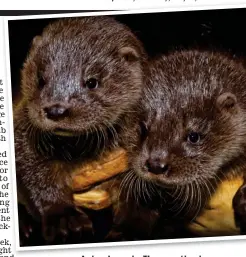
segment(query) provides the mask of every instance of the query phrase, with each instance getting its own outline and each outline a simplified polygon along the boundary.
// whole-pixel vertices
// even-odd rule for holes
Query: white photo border
[[[246,236],[239,235],[229,236],[220,236],[191,238],[175,239],[148,240],[136,241],[115,242],[95,243],[70,244],[46,246],[36,246],[20,247],[19,233],[18,214],[17,194],[15,154],[14,143],[14,134],[12,100],[12,95],[11,76],[9,42],[8,21],[15,20],[42,19],[58,18],[75,17],[94,16],[138,14],[157,13],[188,11],[218,10],[229,9],[239,9],[246,8],[246,3],[240,4],[218,5],[219,6],[212,5],[202,7],[200,6],[186,7],[188,6],[180,7],[170,7],[154,9],[138,9],[123,11],[99,11],[75,13],[35,15],[11,16],[4,17],[5,41],[7,79],[6,88],[7,86],[7,101],[6,105],[8,108],[6,111],[11,118],[9,120],[10,149],[11,149],[10,156],[11,173],[13,193],[13,197],[14,201],[13,205],[14,225],[16,250],[17,252],[39,250],[71,249],[82,248],[110,247],[119,246],[150,245],[161,244],[179,243],[202,242],[241,240],[245,240]]]

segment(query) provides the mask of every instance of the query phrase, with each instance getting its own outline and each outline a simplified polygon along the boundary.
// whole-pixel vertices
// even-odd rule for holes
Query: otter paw
[[[235,218],[235,222],[236,224],[240,229],[241,234],[246,234],[246,184],[243,184],[239,189],[233,199],[233,206]]]
[[[26,246],[35,245],[35,241],[36,240],[38,240],[38,239],[37,235],[35,235],[35,239],[34,241],[34,237],[33,235],[36,234],[38,228],[38,223],[34,221],[33,217],[28,213],[26,209],[23,205],[19,204],[18,206],[18,210],[19,230],[19,234],[20,246]]]
[[[93,227],[91,221],[85,212],[81,212],[76,210],[72,208],[67,208],[62,215],[54,215],[44,216],[42,224],[43,236],[47,243],[48,244],[54,244],[75,243],[81,243],[90,241],[92,237],[93,233]]]

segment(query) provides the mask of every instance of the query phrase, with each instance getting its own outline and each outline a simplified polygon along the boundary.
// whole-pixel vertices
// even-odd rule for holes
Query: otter
[[[150,62],[146,88],[142,102],[143,114],[141,118],[141,136],[140,143],[131,154],[130,162],[132,170],[136,176],[142,179],[142,183],[166,193],[166,207],[172,207],[172,211],[184,217],[186,216],[189,221],[194,219],[206,204],[216,187],[216,184],[226,178],[245,172],[246,156],[246,71],[240,61],[223,53],[197,50],[181,50],[158,57]]]
[[[22,96],[19,102],[14,108],[14,128],[16,169],[18,196],[19,202],[24,203],[29,213],[42,224],[42,230],[43,236],[47,242],[52,242],[58,236],[80,231],[90,223],[86,214],[76,210],[73,204],[71,181],[71,173],[77,165],[99,158],[104,151],[113,149],[119,145],[129,149],[135,144],[136,116],[136,107],[140,98],[144,82],[144,64],[147,58],[142,44],[126,26],[109,17],[97,16],[99,17],[65,18],[54,21],[44,29],[42,35],[34,38],[22,70],[21,89]]]

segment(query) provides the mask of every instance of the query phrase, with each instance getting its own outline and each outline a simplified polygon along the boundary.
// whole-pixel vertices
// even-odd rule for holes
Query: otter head
[[[34,126],[42,130],[56,134],[69,135],[76,135],[102,128],[113,126],[127,113],[129,113],[140,97],[143,77],[143,63],[146,55],[140,43],[128,28],[108,17],[87,17],[85,18],[66,18],[55,22],[45,28],[42,35],[36,37],[33,41],[31,49],[22,71],[22,90],[26,104],[29,119]]]
[[[208,53],[190,52],[180,52],[154,62],[151,70],[148,89],[146,90],[143,105],[145,109],[145,115],[141,124],[142,138],[141,146],[131,160],[133,170],[141,177],[164,187],[174,187],[188,185],[192,183],[205,184],[208,180],[216,178],[222,169],[245,151],[246,119],[244,96],[246,79],[245,73],[240,65],[235,64],[228,59]]]

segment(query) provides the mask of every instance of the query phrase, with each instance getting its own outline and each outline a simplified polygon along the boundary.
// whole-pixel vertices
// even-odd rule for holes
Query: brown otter
[[[144,64],[146,57],[143,47],[139,41],[128,28],[109,17],[85,17],[83,18],[66,18],[56,21],[45,28],[41,36],[37,36],[33,41],[30,51],[23,67],[21,84],[22,98],[14,110],[14,126],[18,199],[26,205],[30,214],[42,222],[44,237],[51,242],[57,233],[67,235],[68,230],[80,231],[87,222],[87,216],[74,210],[73,205],[70,173],[76,165],[80,165],[85,161],[98,158],[104,150],[109,150],[119,145],[129,148],[134,144],[135,137],[133,132],[136,126],[136,106],[141,94],[143,82]]]
[[[175,208],[179,210],[183,209],[189,218],[194,218],[205,205],[217,182],[244,170],[246,161],[246,70],[240,62],[223,54],[196,50],[173,52],[172,54],[154,59],[150,65],[150,72],[142,104],[145,111],[142,124],[142,142],[132,155],[131,162],[132,169],[150,188],[158,186],[165,189],[171,196],[169,203],[173,206],[173,201],[177,201]]]

